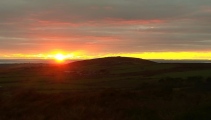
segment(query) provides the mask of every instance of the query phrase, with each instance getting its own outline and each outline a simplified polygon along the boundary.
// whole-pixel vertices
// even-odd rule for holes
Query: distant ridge
[[[80,65],[78,66],[82,65],[84,66],[91,65],[107,66],[122,65],[133,65],[138,64],[147,65],[156,64],[156,62],[151,61],[138,58],[124,57],[103,57],[105,58],[100,58],[85,60],[78,61],[70,63],[71,64],[76,65]]]

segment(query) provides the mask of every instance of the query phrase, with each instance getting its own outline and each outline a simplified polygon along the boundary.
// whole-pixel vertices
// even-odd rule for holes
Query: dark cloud
[[[0,2],[0,51],[25,52],[34,52],[37,47],[40,51],[39,52],[58,48],[71,51],[83,49],[87,49],[95,48],[102,53],[132,52],[159,51],[191,51],[210,50],[209,48],[211,44],[211,29],[210,25],[211,17],[211,0],[150,0],[98,0],[47,0],[6,0]]]

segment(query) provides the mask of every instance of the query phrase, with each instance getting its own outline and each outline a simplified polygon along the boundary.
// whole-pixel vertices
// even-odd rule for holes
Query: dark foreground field
[[[0,120],[211,120],[211,64],[185,63],[157,63],[141,59],[118,57],[111,57],[109,58],[105,58],[83,61],[75,62],[70,64],[60,65],[38,64],[24,64],[0,65]]]

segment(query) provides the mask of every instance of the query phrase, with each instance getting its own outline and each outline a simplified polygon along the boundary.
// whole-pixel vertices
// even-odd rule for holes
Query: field
[[[0,120],[211,120],[211,64],[207,63],[157,63],[141,59],[121,57],[107,57],[109,58],[104,58],[74,62],[69,64],[4,64],[0,65]]]

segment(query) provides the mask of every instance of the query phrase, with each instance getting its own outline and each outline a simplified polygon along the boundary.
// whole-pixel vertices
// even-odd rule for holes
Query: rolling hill
[[[138,65],[136,64],[141,65],[147,65],[156,64],[156,62],[154,62],[147,60],[137,58],[125,57],[106,57],[104,58],[99,58],[86,60],[78,61],[71,63],[69,64],[74,65],[82,66],[91,65],[107,66],[113,65],[111,66],[120,65]]]
[[[88,60],[84,60],[66,64],[13,64],[2,67],[0,65],[0,101],[1,105],[0,110],[0,119],[3,120],[61,120],[84,120],[88,119],[95,120],[153,120],[211,120],[211,88],[211,64],[200,64],[196,63],[192,64],[188,63],[183,64],[179,63],[158,63],[146,60],[136,58],[120,57],[107,57]]]

